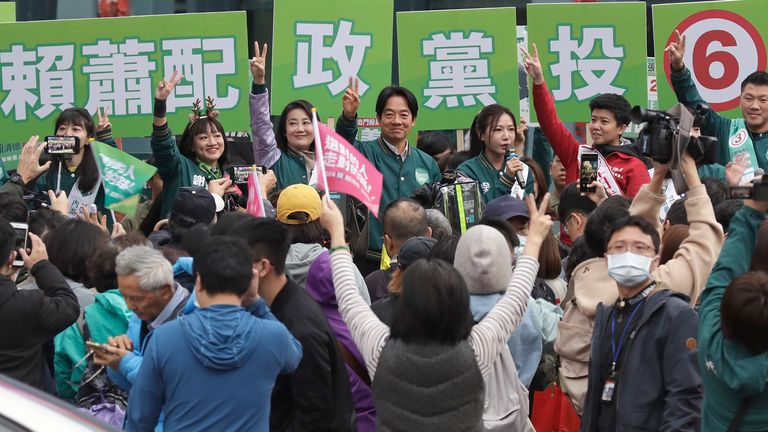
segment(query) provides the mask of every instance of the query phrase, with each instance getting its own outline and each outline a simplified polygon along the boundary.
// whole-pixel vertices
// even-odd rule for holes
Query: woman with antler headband
[[[161,217],[167,217],[174,198],[182,187],[207,187],[212,194],[222,197],[226,194],[237,193],[236,187],[229,178],[225,177],[223,166],[226,162],[227,156],[224,129],[219,121],[213,100],[209,97],[206,101],[206,111],[202,111],[199,99],[195,102],[187,125],[184,130],[178,146],[166,120],[166,100],[183,76],[175,70],[169,80],[164,80],[159,83],[155,95],[154,119],[151,145],[159,173],[164,183],[162,198]]]

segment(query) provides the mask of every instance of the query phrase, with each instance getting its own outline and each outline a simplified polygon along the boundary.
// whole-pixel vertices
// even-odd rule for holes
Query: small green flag
[[[120,150],[102,142],[95,141],[90,144],[97,162],[105,193],[105,207],[130,216],[134,215],[138,206],[140,196],[145,184],[156,172],[156,168]]]

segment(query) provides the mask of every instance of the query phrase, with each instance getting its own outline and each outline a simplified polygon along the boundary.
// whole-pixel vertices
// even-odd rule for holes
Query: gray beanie
[[[465,279],[470,294],[490,294],[505,291],[512,276],[512,256],[507,242],[502,234],[494,228],[483,225],[477,225],[470,228],[459,240],[455,255],[454,266]]]

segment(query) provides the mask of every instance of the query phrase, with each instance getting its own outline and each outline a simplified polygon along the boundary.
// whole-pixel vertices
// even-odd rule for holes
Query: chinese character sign
[[[360,116],[374,117],[375,103],[379,90],[391,84],[392,45],[392,20],[384,17],[391,17],[393,13],[393,0],[325,0],[319,8],[315,0],[281,0],[275,3],[273,41],[270,51],[272,59],[271,89],[272,113],[278,115],[285,105],[296,99],[306,99],[315,105],[324,117],[337,116],[342,110],[342,96],[348,85],[350,75],[360,79],[359,91],[361,99]]]
[[[99,170],[105,193],[105,207],[132,216],[136,210],[140,196],[145,184],[156,172],[156,168],[116,148],[94,140],[91,145]]]
[[[670,83],[670,59],[663,51],[675,37],[675,29],[686,36],[686,47],[684,55],[684,63],[690,72],[700,95],[712,108],[731,118],[741,118],[739,103],[741,82],[750,74],[758,70],[765,71],[768,64],[766,47],[768,43],[768,15],[756,11],[765,9],[766,3],[761,0],[742,0],[699,3],[676,4],[653,6],[654,34],[654,45],[658,70],[658,91],[659,105],[662,109],[675,104],[677,100]]]
[[[85,107],[90,113],[108,107],[114,135],[118,137],[146,136],[151,134],[154,90],[161,77],[169,77],[173,70],[179,70],[185,76],[167,101],[168,117],[173,132],[181,134],[194,99],[212,97],[221,113],[220,118],[226,129],[246,129],[248,124],[248,45],[244,12],[229,13],[185,14],[161,16],[110,18],[0,24],[0,127],[3,131],[2,143],[24,142],[32,135],[48,135],[53,133],[55,119],[62,110],[71,107]]]
[[[603,93],[614,93],[624,96],[632,104],[647,106],[646,80],[647,60],[645,2],[623,2],[621,3],[529,4],[527,9],[528,19],[529,43],[536,43],[546,82],[555,100],[559,117],[564,121],[583,121],[589,118],[588,106],[591,99]]]
[[[468,128],[477,112],[485,106],[496,103],[506,105],[516,114],[519,109],[519,69],[516,59],[516,17],[515,8],[487,8],[444,11],[397,12],[398,59],[400,84],[414,92],[420,104],[417,123],[420,130]]]

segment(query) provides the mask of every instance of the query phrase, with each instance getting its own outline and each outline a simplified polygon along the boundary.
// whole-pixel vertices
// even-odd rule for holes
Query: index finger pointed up
[[[532,45],[532,55],[534,59],[538,59],[538,51],[537,46],[534,42]]]
[[[359,78],[355,77],[354,78],[354,91],[356,95],[359,95],[359,88],[360,82]]]
[[[268,51],[268,44],[264,42],[263,46],[261,58],[265,60],[266,60],[267,55]]]
[[[97,107],[97,116],[98,122],[99,124],[103,122],[102,114],[101,111],[101,107]]]
[[[111,112],[111,105],[107,105],[104,107],[103,118],[106,123],[107,121],[108,123],[109,119],[108,117]]]
[[[527,207],[529,215],[529,219],[533,219],[533,218],[538,212],[533,195],[534,194],[526,194],[525,197],[525,203]]]
[[[548,209],[548,206],[550,195],[549,193],[546,193],[543,198],[538,210],[538,213],[541,217],[545,215]]]
[[[520,47],[520,50],[524,57],[527,59],[531,58],[531,56],[530,54],[525,47]]]
[[[255,58],[259,58],[261,57],[259,44],[258,41],[254,41],[254,56]]]

